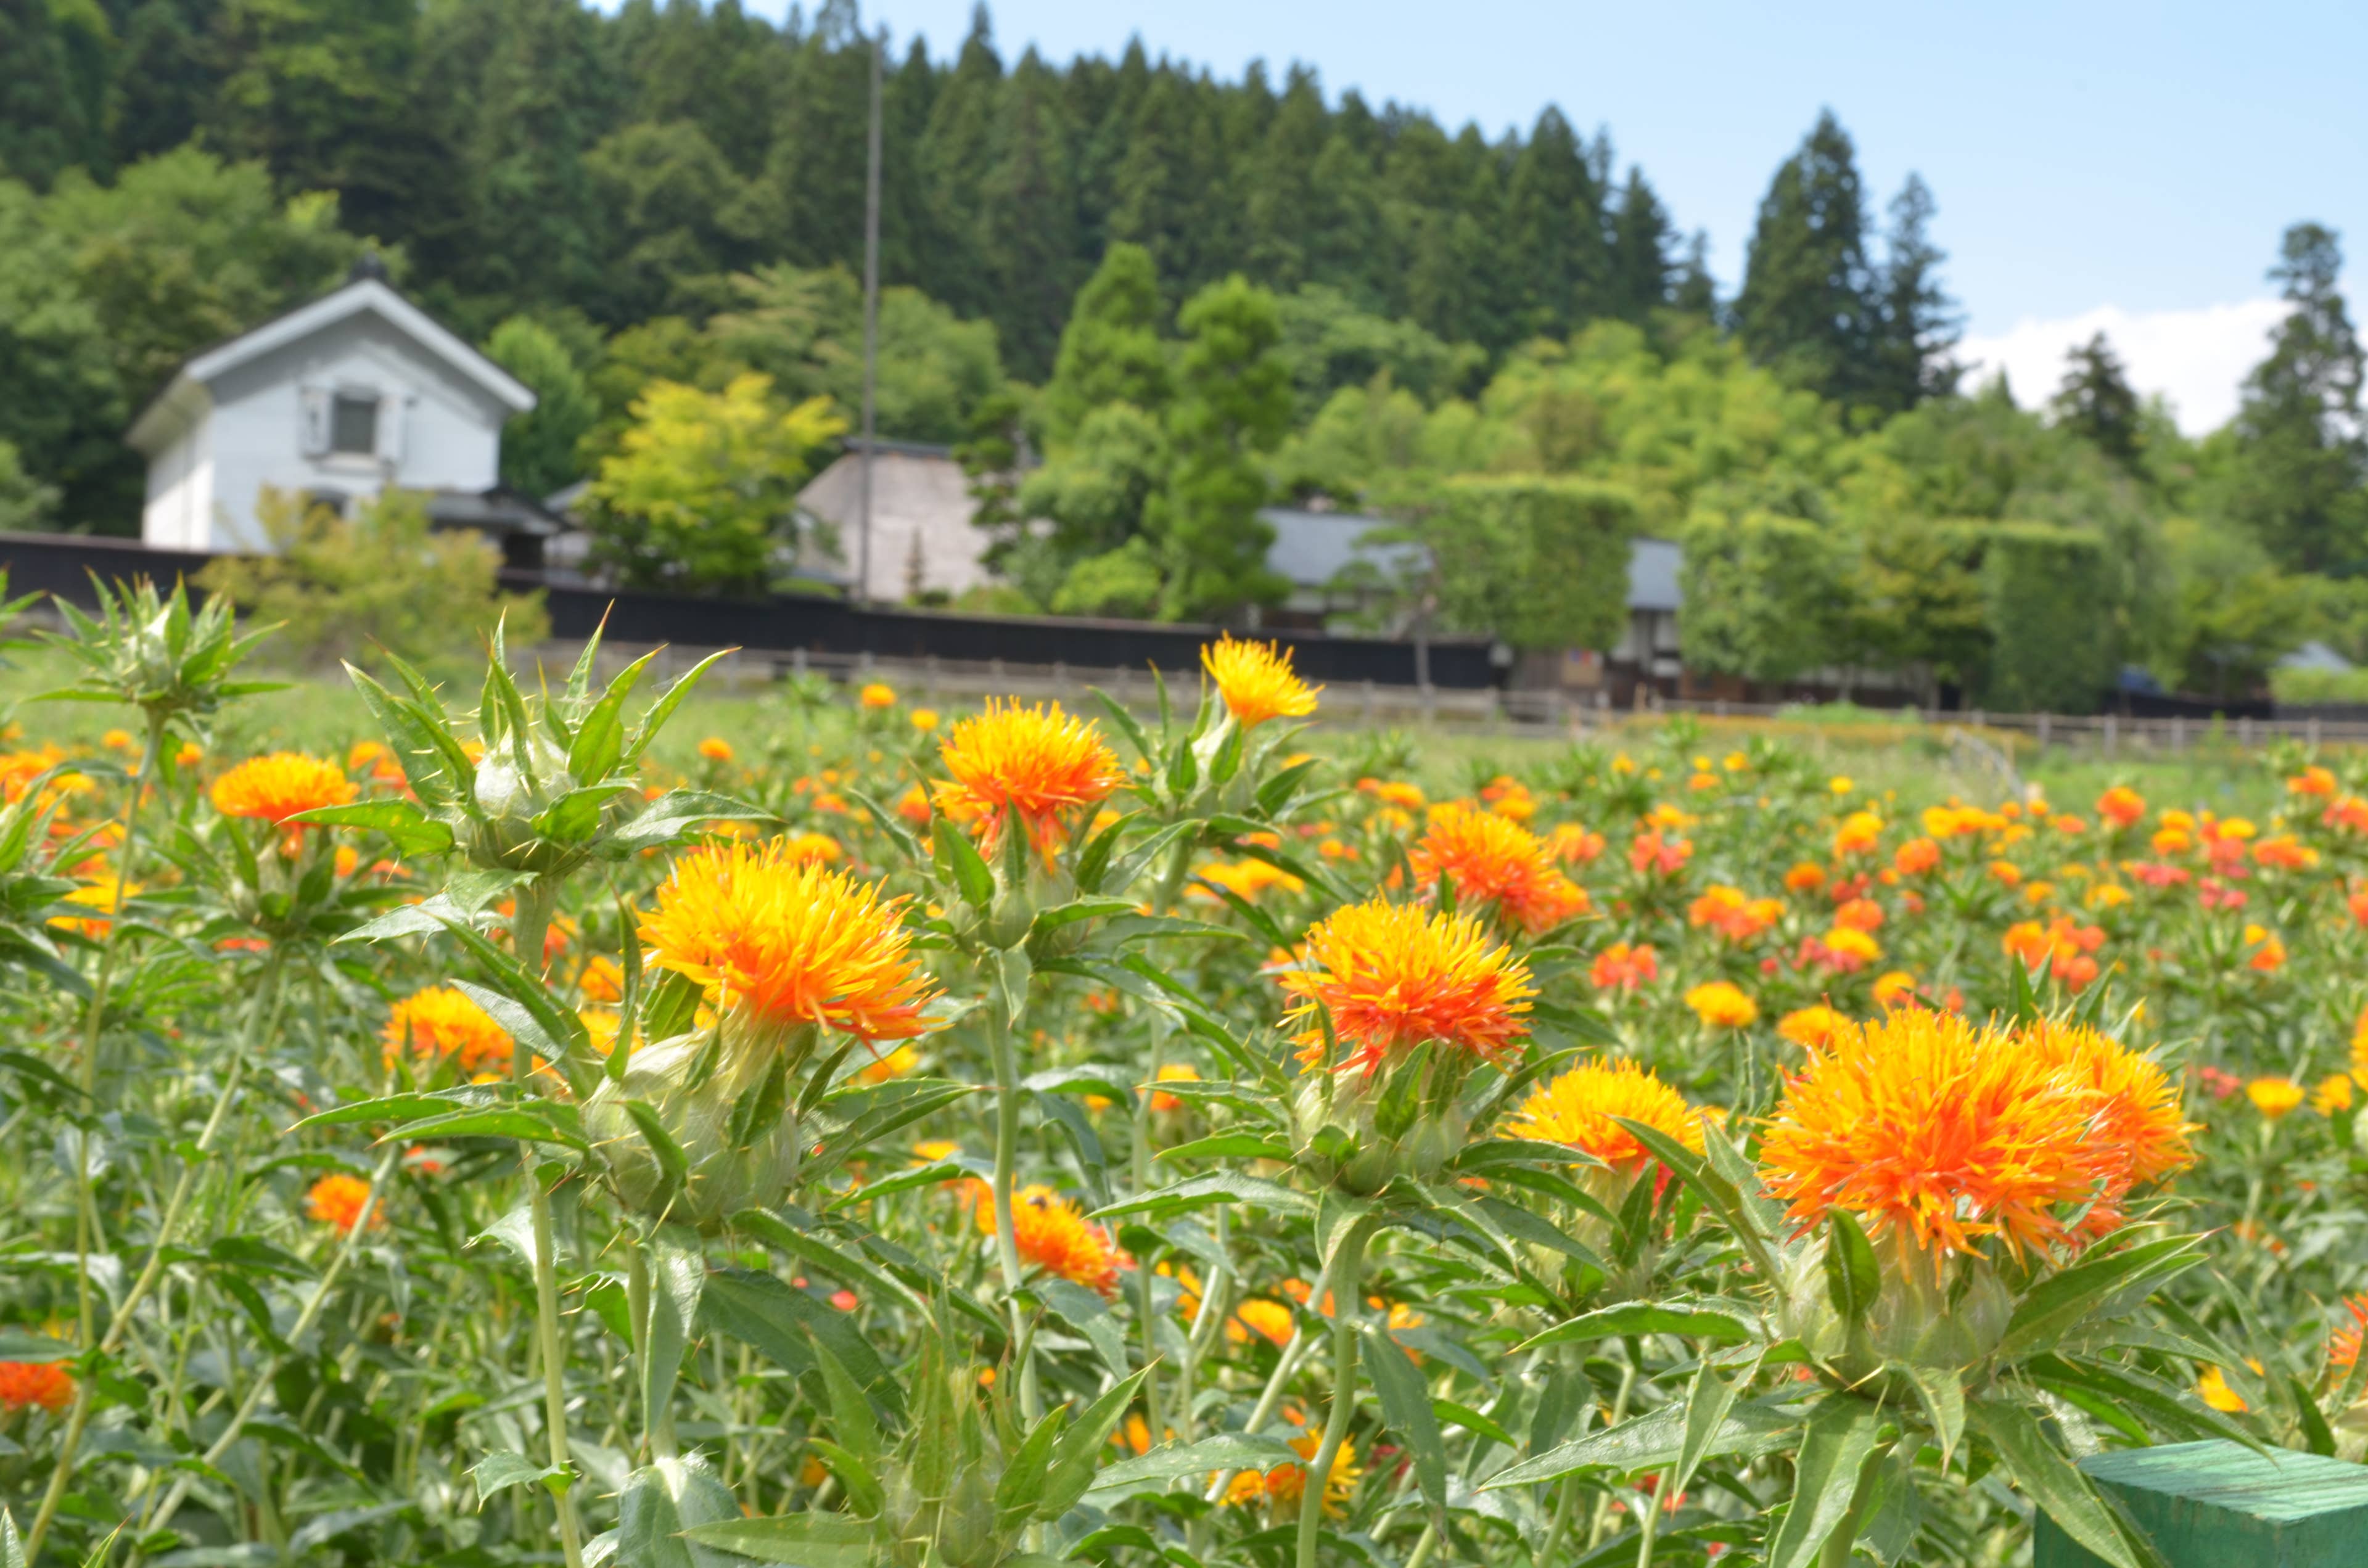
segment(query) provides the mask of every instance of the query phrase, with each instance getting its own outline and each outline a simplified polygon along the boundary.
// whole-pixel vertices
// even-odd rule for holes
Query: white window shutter
[[[404,460],[409,398],[398,392],[382,396],[378,433],[379,459],[391,466],[399,466]]]
[[[316,457],[327,453],[331,448],[332,391],[326,387],[305,386],[301,389],[302,409],[302,449],[305,456]]]

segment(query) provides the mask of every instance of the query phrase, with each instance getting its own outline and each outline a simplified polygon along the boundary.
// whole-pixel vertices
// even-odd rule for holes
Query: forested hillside
[[[1724,300],[1649,180],[1574,103],[1503,137],[1323,87],[1313,65],[1224,81],[1138,43],[1118,60],[1004,58],[983,10],[964,40],[892,40],[883,62],[882,432],[964,445],[981,473],[1009,608],[1221,617],[1270,596],[1256,508],[1279,498],[1392,509],[1433,540],[1440,579],[1412,587],[1444,618],[1541,647],[1604,638],[1617,606],[1543,599],[1638,528],[1686,541],[1689,665],[1776,681],[1838,665],[2078,707],[2135,663],[2170,685],[2243,690],[2306,634],[2368,653],[2353,576],[2368,558],[2356,344],[2340,292],[2338,236],[2303,223],[2285,235],[2274,277],[2297,307],[2230,428],[2195,444],[2133,394],[2101,340],[2078,356],[2047,414],[1959,381],[1931,191],[1863,189],[1850,137],[1829,114],[1775,165],[1737,292]],[[0,0],[0,526],[132,529],[141,473],[120,432],[182,356],[335,282],[365,244],[383,251],[402,286],[537,388],[543,405],[507,433],[505,476],[535,492],[593,477],[608,558],[624,578],[718,587],[762,583],[777,504],[852,416],[860,378],[864,140],[871,51],[851,4],[771,23],[692,0],[598,12],[572,0]],[[691,446],[749,466],[742,517],[670,529],[653,522]],[[1022,449],[1043,460],[1016,487],[993,474]]]

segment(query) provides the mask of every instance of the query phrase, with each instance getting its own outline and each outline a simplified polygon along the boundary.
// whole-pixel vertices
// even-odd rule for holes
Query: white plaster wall
[[[882,450],[874,456],[872,544],[865,588],[867,597],[894,602],[905,599],[912,584],[912,555],[917,540],[920,557],[919,586],[957,595],[989,580],[981,558],[990,540],[969,522],[975,509],[962,468],[949,457]],[[799,500],[809,511],[838,526],[841,562],[852,578],[861,560],[860,458],[851,453],[841,456],[804,489]]]
[[[206,549],[211,534],[213,470],[210,455],[211,413],[203,413],[149,463],[142,536],[146,543],[165,548]]]
[[[266,485],[288,492],[337,491],[353,497],[374,494],[390,484],[411,489],[483,491],[497,483],[500,432],[507,409],[374,315],[360,315],[334,324],[316,335],[227,371],[211,387],[215,404],[208,424],[213,506],[204,545],[216,550],[260,551],[268,547],[256,516],[256,500]],[[381,396],[380,458],[305,453],[302,393],[306,386],[372,391]],[[387,454],[389,410],[399,403],[403,410],[398,450]]]

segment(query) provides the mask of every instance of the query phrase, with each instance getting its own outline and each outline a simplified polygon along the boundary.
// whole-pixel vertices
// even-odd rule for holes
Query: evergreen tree
[[[1508,187],[1506,246],[1518,267],[1519,326],[1523,335],[1565,335],[1574,326],[1601,312],[1608,287],[1609,261],[1601,212],[1601,193],[1585,148],[1559,110],[1550,107],[1540,115],[1528,140],[1514,157]]]
[[[207,100],[217,89],[217,75],[209,60],[200,28],[185,0],[140,0],[124,21],[116,70],[117,109],[112,136],[112,162],[120,165],[180,145],[195,132]]]
[[[1249,154],[1250,192],[1247,203],[1250,271],[1271,288],[1289,290],[1308,278],[1322,231],[1316,167],[1327,142],[1328,118],[1314,73],[1294,65],[1280,101],[1273,106]],[[1246,100],[1263,87],[1260,82],[1244,93]]]
[[[97,128],[92,118],[94,108],[78,81],[74,47],[50,0],[0,0],[0,173],[44,187],[61,172],[90,158]]]
[[[2271,354],[2248,377],[2236,426],[2238,455],[2230,508],[2281,563],[2293,570],[2357,573],[2368,568],[2368,440],[2362,433],[2362,351],[2339,286],[2342,253],[2335,232],[2307,222],[2286,230],[2279,264],[2269,272],[2293,308],[2272,336]]]
[[[1681,312],[1709,320],[1718,315],[1715,284],[1707,266],[1707,233],[1698,230],[1688,243],[1684,260],[1676,269],[1670,295],[1671,307]]]
[[[1949,358],[1960,325],[1951,299],[1941,287],[1937,270],[1946,256],[1930,240],[1928,228],[1937,206],[1920,177],[1911,173],[1890,210],[1892,222],[1880,286],[1880,312],[1867,381],[1867,399],[1885,413],[1903,412],[1927,398],[1952,392],[1963,369]]]
[[[515,316],[500,324],[485,345],[485,353],[536,393],[536,408],[509,421],[502,435],[501,476],[504,483],[530,496],[546,496],[579,477],[576,445],[596,421],[598,411],[581,368],[557,335],[531,317]]]
[[[2135,461],[2144,427],[2142,406],[2104,333],[2100,331],[2067,353],[2066,375],[2049,408],[2056,425],[2086,438],[2110,456],[2126,464]]]
[[[1290,374],[1279,353],[1280,324],[1274,297],[1237,275],[1199,292],[1178,316],[1188,340],[1178,363],[1177,393],[1167,421],[1172,460],[1167,486],[1145,516],[1162,572],[1160,612],[1164,619],[1217,618],[1278,597],[1286,586],[1264,566],[1274,531],[1258,514],[1269,497],[1262,455],[1277,446],[1289,426],[1292,403]]]
[[[960,311],[981,312],[994,302],[997,279],[982,265],[982,245],[990,220],[984,198],[988,176],[995,164],[1004,83],[1004,66],[994,47],[987,10],[983,3],[974,9],[971,31],[960,50],[954,67],[937,90],[918,156],[931,219],[938,231],[951,241],[926,259],[921,287]]]
[[[1611,219],[1610,273],[1606,301],[1610,313],[1641,324],[1668,303],[1679,268],[1671,250],[1676,237],[1668,215],[1639,168],[1633,167]]]
[[[1881,318],[1880,289],[1867,259],[1862,194],[1851,142],[1828,109],[1823,112],[1797,153],[1780,166],[1759,208],[1748,250],[1745,279],[1735,306],[1737,329],[1754,357],[1793,382],[1850,406],[1867,402],[1874,389],[1870,376]]]
[[[467,193],[473,202],[474,244],[457,269],[461,289],[507,306],[575,304],[598,312],[606,288],[595,227],[596,186],[584,156],[598,138],[603,85],[593,44],[595,21],[570,0],[491,0],[495,28],[462,154],[469,176]]]
[[[1004,85],[991,167],[983,185],[981,257],[1006,358],[1017,375],[1039,381],[1051,370],[1060,341],[1064,314],[1081,272],[1077,255],[1076,199],[1067,152],[1070,129],[1064,122],[1056,77],[1030,50]]]
[[[1096,272],[1077,296],[1070,322],[1062,335],[1053,373],[1040,400],[1049,438],[1056,444],[1071,437],[1093,409],[1121,402],[1156,415],[1165,407],[1172,392],[1167,350],[1156,330],[1163,312],[1151,254],[1139,244],[1113,244]]]
[[[852,4],[841,7],[835,0],[822,8],[815,29],[798,49],[790,85],[782,98],[763,184],[773,199],[767,227],[780,254],[796,265],[812,267],[837,264],[860,269],[862,262],[870,86],[869,46],[854,39]]]

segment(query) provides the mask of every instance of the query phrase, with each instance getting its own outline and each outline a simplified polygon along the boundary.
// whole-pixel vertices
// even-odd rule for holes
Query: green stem
[[[1150,1258],[1141,1260],[1137,1271],[1141,1300],[1139,1313],[1144,1376],[1142,1386],[1149,1441],[1156,1446],[1163,1441],[1166,1429],[1157,1372],[1156,1320],[1155,1311],[1154,1273]],[[1155,1094],[1165,1045],[1164,1017],[1154,1011],[1151,1021],[1152,1044],[1147,1065],[1148,1080],[1139,1094],[1134,1108],[1131,1158],[1133,1183],[1137,1198],[1147,1196],[1151,1188],[1150,1132],[1151,1103]]]
[[[160,714],[149,714],[146,744],[131,781],[107,938],[101,949],[83,1021],[77,1072],[85,1113],[95,1114],[97,1106],[98,1047],[122,937],[122,906],[136,869],[142,804],[164,744],[165,721]],[[90,1172],[87,1127],[76,1131],[76,1282],[79,1344],[86,1353],[97,1339],[89,1257],[98,1233],[95,1184]],[[36,1562],[70,1480],[92,1409],[92,1378],[78,1379],[74,1402],[63,1437],[59,1460],[24,1540],[26,1562]],[[126,1321],[129,1302],[116,1322]],[[109,1344],[117,1341],[110,1324]]]
[[[1636,1379],[1636,1360],[1632,1355],[1624,1362],[1620,1384],[1607,1427],[1616,1427],[1624,1420]],[[1592,1514],[1587,1547],[1590,1552],[1601,1543],[1609,1524],[1611,1496],[1608,1491],[1600,1497]]]
[[[1019,1358],[1019,1401],[1023,1417],[1031,1425],[1041,1416],[1041,1399],[1032,1354],[1023,1354],[1028,1335],[1025,1312],[1017,1297],[1024,1272],[1017,1246],[1014,1219],[1014,1174],[1019,1131],[1021,1095],[999,973],[990,977],[990,992],[986,1010],[990,1050],[997,1091],[997,1114],[993,1187],[996,1250],[1011,1320],[1011,1335],[1015,1356]]]
[[[1405,1563],[1405,1568],[1424,1568],[1437,1543],[1437,1532],[1434,1525],[1426,1523]]]
[[[1861,1474],[1858,1487],[1843,1517],[1819,1549],[1818,1568],[1850,1568],[1853,1559],[1853,1549],[1861,1520],[1868,1488],[1865,1475]]]
[[[330,1298],[338,1278],[358,1250],[360,1237],[369,1227],[367,1218],[376,1210],[378,1197],[401,1153],[400,1146],[390,1147],[373,1170],[365,1201],[308,1302],[284,1338],[292,1350],[313,1328]],[[201,1458],[205,1468],[214,1468],[243,1435],[245,1426],[274,1386],[280,1361],[275,1358],[254,1381],[227,1426]],[[161,1503],[142,1518],[136,1535],[145,1538],[160,1521],[170,1519],[177,1511],[195,1480],[185,1471]]]
[[[1332,1333],[1333,1385],[1323,1436],[1306,1472],[1298,1523],[1295,1568],[1316,1568],[1319,1530],[1328,1480],[1347,1432],[1355,1406],[1358,1313],[1356,1308],[1362,1255],[1370,1232],[1361,1221],[1352,1225],[1336,1256],[1332,1290],[1335,1306]],[[1323,1298],[1311,1295],[1311,1304],[1320,1312]]]
[[[1290,1380],[1313,1341],[1304,1322],[1295,1322],[1292,1337],[1286,1343],[1255,1407],[1242,1429],[1250,1434],[1261,1433],[1272,1417]],[[1321,1268],[1308,1296],[1309,1310],[1314,1312],[1332,1288],[1338,1256]],[[1224,1497],[1239,1470],[1220,1471],[1204,1494],[1204,1501],[1214,1504]]]
[[[566,1427],[565,1352],[561,1335],[552,1205],[537,1170],[532,1143],[521,1143],[521,1164],[528,1191],[534,1248],[533,1268],[537,1312],[537,1341],[542,1367],[549,1462],[569,1477],[573,1475]],[[557,885],[539,876],[518,889],[512,923],[512,949],[520,963],[539,976],[543,970],[543,945],[557,899]],[[581,1530],[570,1488],[554,1492],[565,1568],[583,1568]],[[511,1052],[512,1083],[525,1085],[532,1067],[532,1052],[520,1044]]]
[[[1575,1507],[1577,1477],[1566,1477],[1559,1483],[1556,1503],[1544,1544],[1535,1560],[1540,1568],[1551,1568],[1569,1525]]]

